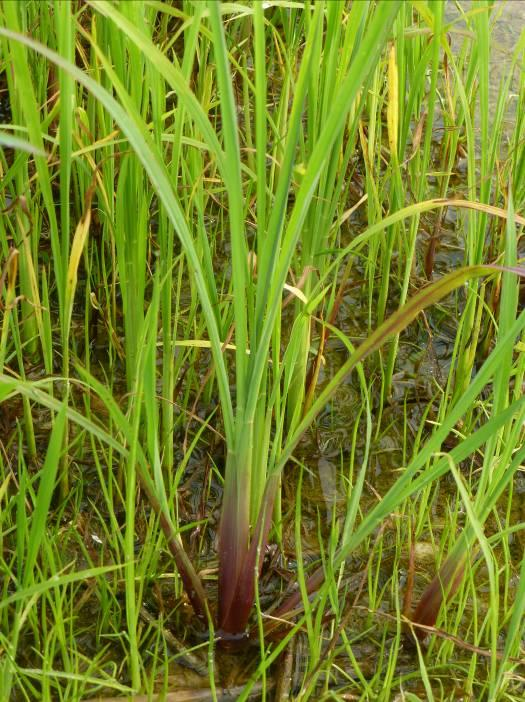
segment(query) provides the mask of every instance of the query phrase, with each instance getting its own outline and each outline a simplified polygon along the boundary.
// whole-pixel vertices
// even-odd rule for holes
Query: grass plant
[[[71,2],[6,2],[0,4],[0,90],[9,102],[10,120],[2,125],[0,407],[4,437],[0,449],[0,697],[13,700],[162,699],[179,694],[181,665],[194,672],[183,687],[207,687],[210,700],[220,699],[219,687],[235,688],[237,699],[380,699],[519,699],[523,690],[525,578],[520,500],[524,459],[525,312],[521,311],[523,198],[523,36],[517,40],[493,108],[489,94],[496,6],[483,0],[455,7],[442,1],[327,2]],[[228,679],[225,648],[249,656]],[[503,129],[512,99],[516,104],[511,134]]]

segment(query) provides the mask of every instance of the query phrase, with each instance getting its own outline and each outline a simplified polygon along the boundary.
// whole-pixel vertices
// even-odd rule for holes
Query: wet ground
[[[421,422],[422,414],[447,376],[454,341],[455,327],[453,309],[448,315],[446,306],[427,314],[426,324],[419,320],[402,336],[392,397],[382,410],[380,429],[376,427],[362,508],[365,513],[392,484]],[[297,455],[305,460],[308,469],[303,482],[303,548],[306,561],[314,564],[320,556],[319,533],[327,532],[334,514],[342,514],[347,500],[347,488],[340,465],[347,465],[353,451],[357,466],[364,450],[361,438],[353,447],[352,432],[361,404],[360,390],[354,374],[342,384],[333,401],[318,419],[315,430],[301,443]],[[365,677],[374,675],[380,643],[373,630],[384,632],[386,650],[395,636],[396,603],[385,597],[381,602],[381,610],[371,615],[365,586],[347,625],[356,639],[352,648]],[[269,554],[267,574],[262,578],[261,601],[273,599],[276,591],[294,580],[294,535],[293,508],[295,504],[296,469],[291,467],[283,485],[283,513],[289,515],[283,531],[283,553]],[[495,54],[491,75],[491,96],[497,99],[497,85],[525,22],[525,2],[514,0],[503,5],[495,26],[494,38]],[[148,586],[143,621],[180,609],[179,626],[166,627],[165,638],[172,654],[184,648],[174,637],[186,628],[187,642],[199,643],[199,636],[178,603],[172,600],[172,585],[168,574],[164,581]],[[363,298],[357,270],[356,277],[344,298],[337,324],[355,344],[366,334],[369,301]],[[182,508],[189,522],[200,515],[203,484],[208,480],[205,451],[197,451],[191,459],[184,482]],[[204,541],[199,534],[190,549],[198,549],[202,568],[209,570],[213,584],[217,518],[221,495],[219,485],[211,479],[205,513],[211,516]],[[207,658],[204,649],[182,665],[173,662],[168,673],[173,686],[196,690],[208,687]],[[232,689],[241,685],[257,663],[257,650],[249,650],[242,656],[219,653],[218,664],[222,686]],[[454,228],[454,213],[449,213],[444,220],[442,242],[434,268],[439,274],[462,260],[462,249]],[[378,586],[389,583],[394,568],[398,568],[401,589],[407,574],[408,551],[397,561],[394,556],[395,543],[386,534],[382,550],[383,557],[377,572]],[[298,691],[308,652],[307,640],[301,634],[294,645],[276,668],[277,677],[291,658],[290,691]],[[95,525],[92,529],[88,498],[104,507],[96,486],[96,474],[93,469],[93,487],[87,490],[84,520],[85,538],[94,554],[103,535]],[[358,591],[369,566],[368,553],[355,553],[344,576],[349,591]],[[456,498],[456,489],[452,481],[443,480],[435,495],[435,527],[437,533],[445,511]],[[339,368],[347,353],[341,343],[331,337],[327,346],[321,384]],[[335,668],[329,685],[352,698],[347,679],[355,676],[346,656],[334,657],[340,671]],[[525,476],[517,475],[512,515],[516,522],[525,521]],[[401,654],[398,674],[408,676],[420,669],[415,651],[408,646]],[[435,564],[431,541],[420,540],[416,567],[432,571]],[[97,598],[86,597],[81,617],[87,622],[96,614]],[[64,529],[64,545],[78,561],[79,568],[86,562]],[[87,655],[95,652],[95,641],[86,633],[85,640],[79,642]],[[518,557],[525,540],[519,531],[511,544]],[[43,414],[41,425],[42,441],[47,436],[49,427]],[[371,379],[377,371],[377,362],[371,361],[366,365]],[[214,458],[220,464],[223,457],[219,452]],[[209,408],[203,405],[200,410],[205,415]],[[376,419],[379,406],[378,400],[374,410]],[[173,567],[167,561],[167,574]],[[457,689],[458,698],[465,691]],[[449,9],[451,19],[455,10]]]

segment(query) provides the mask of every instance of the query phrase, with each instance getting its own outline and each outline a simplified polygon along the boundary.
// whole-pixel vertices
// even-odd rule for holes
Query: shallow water
[[[412,438],[418,429],[424,409],[431,400],[437,387],[447,376],[455,333],[454,317],[435,310],[428,313],[428,324],[434,335],[420,322],[414,324],[401,339],[392,397],[382,411],[381,423],[373,442],[365,491],[361,507],[365,513],[388,489],[405,463],[403,455],[410,452]],[[348,486],[344,479],[352,447],[352,431],[361,403],[359,384],[354,373],[340,387],[335,397],[318,419],[315,430],[303,440],[297,453],[309,469],[304,476],[302,494],[303,513],[302,532],[305,561],[311,563],[318,560],[320,553],[319,534],[326,535],[334,515],[342,518],[348,497]],[[395,601],[387,594],[380,600],[380,612],[368,613],[369,599],[365,587],[360,597],[349,628],[358,640],[352,647],[365,675],[373,675],[379,648],[373,632],[396,615]],[[284,512],[288,515],[283,534],[284,553],[272,562],[271,573],[264,576],[261,583],[261,601],[271,600],[280,586],[295,581],[294,512],[297,468],[288,469],[284,482]],[[519,37],[525,18],[525,2],[512,1],[504,4],[494,27],[496,54],[491,70],[491,99],[497,100],[497,84],[505,72],[513,46]],[[364,299],[358,273],[353,286],[345,296],[337,324],[355,344],[363,338],[367,330],[368,301]],[[199,515],[206,451],[199,449],[192,458],[186,473],[181,507],[188,521]],[[216,537],[217,509],[221,495],[219,483],[212,480],[206,510],[211,515],[205,539],[190,542],[201,558],[201,567],[213,570],[216,566],[214,541]],[[395,539],[388,532],[384,537],[381,562],[377,566],[376,581],[382,587],[388,584],[396,567],[401,590],[406,577],[408,550],[395,559]],[[444,222],[440,248],[436,258],[435,271],[441,273],[460,262],[464,256],[455,231],[455,215],[450,211]],[[222,684],[232,687],[242,682],[256,661],[257,652],[248,651],[242,659],[221,652],[217,661]],[[454,482],[443,480],[434,497],[434,536],[439,535],[446,510],[457,500]],[[321,375],[321,385],[336,372],[348,353],[338,340],[330,338],[326,351],[326,362]],[[168,575],[156,590],[148,587],[145,599],[160,611],[162,603],[167,611],[178,606],[172,596],[173,588]],[[86,539],[103,539],[103,533],[90,528],[91,508],[88,499],[105,506],[98,491],[96,471],[91,467],[92,482],[86,491],[86,501],[82,508],[86,517]],[[348,588],[355,591],[366,572],[367,554],[364,549],[349,560],[345,578]],[[416,544],[416,564],[418,569],[430,571],[435,567],[432,540],[422,540]],[[196,676],[173,664],[170,669],[174,684],[196,688],[205,683],[205,676]],[[293,688],[298,689],[301,682],[301,670],[307,662],[308,650],[300,636],[295,651]],[[525,484],[522,476],[517,477],[513,507],[515,521],[525,521]],[[399,674],[406,674],[419,669],[417,654],[407,647],[399,661]],[[77,544],[64,533],[64,545],[80,567],[87,564]],[[93,593],[82,614],[87,624],[97,611],[97,600]],[[96,641],[86,633],[79,645],[88,655],[96,652]],[[179,624],[197,641],[189,616],[181,612]],[[363,444],[361,423],[355,454],[357,468],[362,460]],[[336,659],[349,678],[356,676],[345,657]],[[518,532],[512,544],[518,558],[524,539],[523,532]],[[386,627],[386,650],[394,638],[394,623]],[[344,690],[345,677],[341,672],[330,683]],[[378,372],[376,362],[366,364],[370,375]],[[49,427],[43,421],[41,428],[44,446]],[[376,397],[373,420],[378,421],[379,402]],[[224,459],[220,452],[213,457],[219,466]],[[199,409],[205,416],[209,409],[203,403]],[[206,354],[201,354],[203,369],[207,366]],[[408,439],[402,431],[406,421],[408,428]],[[90,546],[96,557],[97,541]],[[415,586],[421,588],[424,578]]]
[[[525,26],[525,3],[521,0],[496,0],[490,21],[490,32],[491,52],[489,66],[489,101],[492,107],[497,104],[500,82],[506,78],[511,65],[513,52],[519,41]],[[451,34],[453,50],[458,51],[462,41],[462,34],[469,31],[454,2],[449,2],[446,7],[445,18],[447,22],[454,22]],[[511,134],[514,123],[516,100],[515,94],[511,100],[509,113],[504,120],[504,129],[506,134]],[[460,2],[465,13],[473,13],[470,18],[474,20],[474,7],[471,0]],[[516,92],[519,86],[519,78],[516,74],[513,80],[512,89]]]

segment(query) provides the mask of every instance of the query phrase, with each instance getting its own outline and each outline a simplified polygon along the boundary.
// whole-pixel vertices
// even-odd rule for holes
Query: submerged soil
[[[343,383],[295,454],[305,467],[290,466],[283,477],[283,524],[282,547],[269,550],[260,586],[263,609],[296,581],[295,510],[298,471],[303,470],[301,525],[303,556],[308,568],[319,564],[332,523],[345,515],[351,461],[359,468],[364,454],[364,424],[359,414],[362,402],[355,373]],[[366,485],[360,509],[365,514],[391,486],[408,458],[424,415],[431,419],[439,408],[439,393],[448,375],[454,343],[457,309],[444,305],[414,323],[401,338],[391,397],[382,403],[379,393],[373,399],[373,440]],[[341,591],[346,591],[354,608],[345,624],[362,675],[372,677],[381,658],[388,657],[389,648],[398,640],[396,626],[407,580],[411,526],[406,515],[394,515],[374,537],[381,544],[376,561],[365,549],[353,555],[345,569]],[[164,638],[172,659],[166,673],[170,689],[194,690],[195,696],[185,698],[182,693],[173,700],[208,699],[207,645],[203,629],[196,625],[184,599],[174,596],[172,560],[164,554],[161,562],[165,576],[145,584],[142,626],[164,627]],[[217,436],[208,432],[190,458],[179,492],[182,523],[202,523],[185,538],[191,556],[198,556],[200,568],[211,593],[215,586],[218,512],[221,501],[220,481],[211,466],[221,468],[225,459]],[[108,516],[95,465],[78,460],[74,469],[84,484],[83,499],[73,512],[64,513],[59,546],[65,561],[75,561],[78,570],[93,564],[111,564],[111,555],[102,526]],[[414,600],[436,570],[436,547],[448,513],[457,509],[457,492],[454,480],[444,479],[432,490],[432,529],[414,544],[416,562]],[[336,324],[355,345],[368,331],[368,303],[358,268],[344,298]],[[239,655],[216,649],[217,680],[224,689],[238,691],[258,665],[259,650],[255,642]],[[269,685],[281,685],[287,676],[290,695],[299,693],[309,655],[307,636],[300,633],[273,668]],[[78,647],[87,658],[96,654],[101,640],[91,626],[100,606],[96,591],[87,584],[77,613]],[[464,256],[453,213],[446,214],[434,268],[436,276],[457,265]],[[525,16],[525,6],[520,2],[508,2],[496,24],[495,38],[505,54]],[[353,700],[351,680],[358,678],[345,653],[334,649],[329,689]],[[404,680],[403,689],[424,695],[415,674],[420,668],[417,651],[407,642],[398,658],[397,676]],[[347,352],[337,339],[329,338],[320,380],[320,388],[345,361]],[[517,474],[511,514],[516,523],[525,522],[525,476]],[[35,415],[36,435],[45,451],[50,427],[49,413]],[[8,412],[2,407],[0,428],[9,433],[23,410],[12,404]],[[137,553],[148,530],[149,509],[144,503],[138,519]],[[441,689],[460,698],[466,693],[450,677],[450,671],[444,669]],[[28,667],[39,666],[30,640],[26,642],[20,664]],[[519,561],[525,544],[524,532],[517,532],[510,545]],[[122,653],[117,645],[107,648],[107,662],[120,665]],[[376,359],[366,363],[368,379],[379,379],[380,369]],[[114,395],[124,394],[125,377],[114,377]],[[197,411],[202,418],[208,416],[213,403],[201,400]],[[96,344],[103,350],[106,343],[104,326],[99,322]],[[326,629],[326,645],[341,633],[328,622]],[[468,662],[472,653],[456,649],[457,661]],[[419,260],[424,261],[426,239],[419,241]],[[206,374],[209,358],[203,351],[201,377]],[[489,605],[480,592],[480,611]],[[183,431],[177,438],[179,452],[185,437]],[[197,646],[193,656],[187,655],[187,646]],[[15,457],[18,445],[13,441],[9,446]],[[408,546],[400,554],[397,547],[400,541]],[[375,592],[373,602],[368,587],[372,581]],[[117,596],[124,607],[122,584]],[[493,86],[499,82],[499,74],[493,76]],[[502,61],[493,70],[505,69]],[[359,423],[353,442],[355,421]],[[417,269],[416,279],[424,273]],[[120,522],[124,514],[115,514]]]

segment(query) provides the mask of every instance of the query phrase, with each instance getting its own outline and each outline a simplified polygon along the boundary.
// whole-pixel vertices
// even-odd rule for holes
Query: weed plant
[[[5,1],[0,4],[0,96],[9,113],[0,130],[1,204],[0,461],[0,700],[185,699],[191,687],[217,701],[226,686],[237,699],[364,700],[524,699],[525,578],[523,501],[525,317],[520,300],[524,195],[524,34],[519,38],[499,81],[496,103],[490,101],[492,34],[501,7],[485,0],[453,5],[436,1],[203,2]]]

